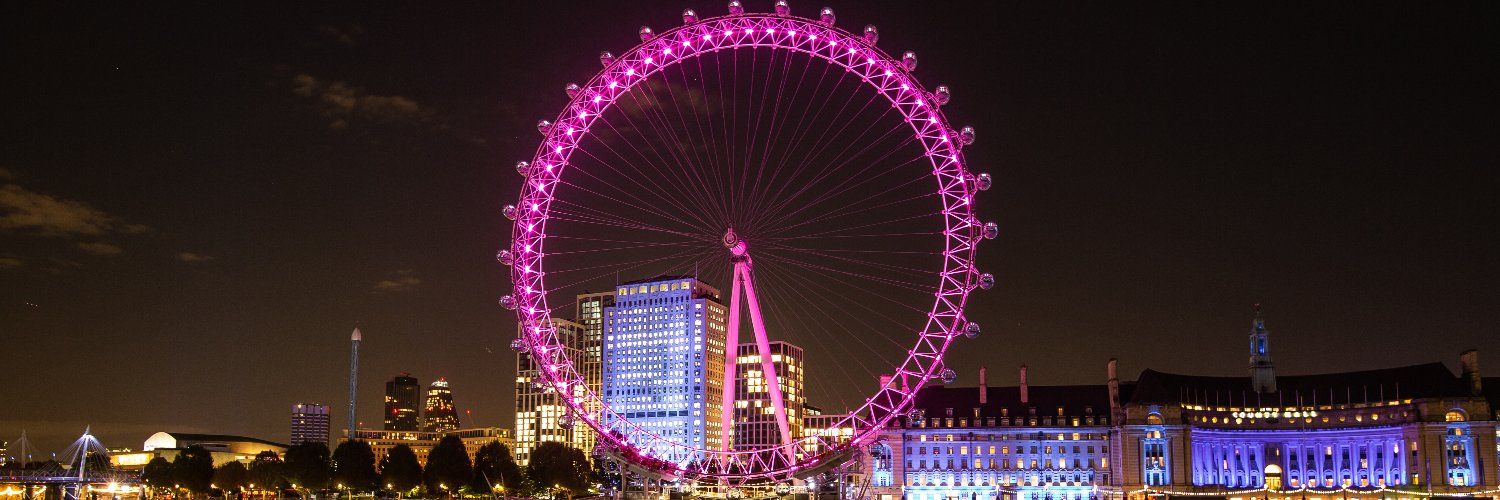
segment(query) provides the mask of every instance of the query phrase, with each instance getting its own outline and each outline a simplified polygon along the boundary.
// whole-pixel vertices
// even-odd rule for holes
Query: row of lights
[[[1267,418],[1287,418],[1318,417],[1318,411],[1285,411],[1281,412],[1271,411],[1257,411],[1251,412],[1237,411],[1230,414],[1235,418],[1239,419],[1248,418],[1262,419]]]

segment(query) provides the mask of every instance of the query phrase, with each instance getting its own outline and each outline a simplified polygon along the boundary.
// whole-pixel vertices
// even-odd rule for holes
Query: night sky
[[[674,27],[684,6],[715,16],[725,9],[716,2],[505,2],[484,6],[432,5],[58,6],[8,4],[0,11],[0,440],[14,440],[25,427],[42,450],[59,450],[89,423],[108,446],[138,447],[149,432],[178,429],[287,440],[287,412],[298,401],[330,404],[336,429],[344,420],[349,330],[363,329],[359,418],[378,427],[383,381],[408,370],[425,385],[440,375],[451,381],[458,406],[482,425],[511,425],[514,316],[494,305],[510,284],[493,255],[510,237],[500,210],[519,190],[513,162],[529,158],[540,140],[533,127],[564,105],[563,83],[588,80],[601,50],[624,51],[635,43],[638,26]],[[1490,2],[1320,5],[1262,3],[830,2],[845,29],[879,24],[882,49],[920,54],[919,79],[955,89],[946,116],[980,131],[966,159],[997,178],[978,206],[1003,235],[981,248],[982,262],[1001,284],[973,299],[969,314],[987,327],[949,359],[967,385],[981,364],[990,366],[990,384],[1012,384],[1024,362],[1035,384],[1101,383],[1106,358],[1119,357],[1126,378],[1145,368],[1216,375],[1243,375],[1252,304],[1263,302],[1281,374],[1361,369],[1439,360],[1454,366],[1460,350],[1479,348],[1491,375],[1500,374],[1500,339],[1495,326],[1497,265],[1496,139],[1497,6]],[[797,1],[794,12],[814,16],[819,5]],[[769,11],[769,1],[750,1],[750,11]]]

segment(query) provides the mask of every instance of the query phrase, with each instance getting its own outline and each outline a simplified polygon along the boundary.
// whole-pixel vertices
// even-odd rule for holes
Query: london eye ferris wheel
[[[952,343],[981,329],[963,314],[971,290],[993,287],[995,278],[976,267],[976,247],[999,230],[975,215],[976,194],[991,187],[990,175],[969,169],[961,150],[975,139],[972,127],[954,128],[942,112],[950,90],[918,83],[916,54],[891,55],[879,48],[874,25],[854,34],[836,26],[834,11],[824,8],[816,19],[795,16],[783,1],[767,13],[750,13],[732,1],[727,15],[705,18],[685,10],[682,25],[659,33],[641,27],[640,44],[620,54],[600,54],[602,69],[583,84],[566,85],[567,102],[555,118],[537,124],[543,138],[533,158],[516,164],[525,181],[518,202],[503,209],[513,224],[512,240],[496,257],[510,268],[514,289],[499,302],[517,313],[521,328],[513,346],[528,356],[537,373],[537,387],[556,394],[566,409],[563,425],[585,425],[598,434],[598,448],[663,476],[733,485],[806,477],[846,459],[910,409],[916,391],[934,379],[952,383],[955,373],[943,364]],[[602,316],[602,361],[634,354],[651,360],[651,374],[592,375],[558,327],[557,318],[577,317],[575,296],[604,289],[621,294]],[[677,331],[707,332],[705,337],[679,337],[623,322],[630,306]],[[806,347],[799,364],[773,362],[788,354],[771,346],[783,341]],[[816,410],[828,425],[818,431],[801,425]],[[752,439],[745,421],[758,420],[766,432]],[[670,289],[692,300],[676,302],[654,294]],[[661,415],[686,417],[681,427],[663,426]],[[668,385],[697,388],[684,392],[663,392]],[[707,302],[715,315],[691,308]]]

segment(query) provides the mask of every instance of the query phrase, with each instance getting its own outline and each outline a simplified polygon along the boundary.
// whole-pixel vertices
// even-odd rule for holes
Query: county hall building
[[[871,498],[925,500],[956,499],[1049,500],[1188,498],[1332,500],[1350,498],[1427,498],[1437,496],[1500,498],[1500,464],[1495,407],[1500,406],[1500,377],[1482,378],[1477,351],[1463,352],[1457,376],[1440,362],[1354,372],[1292,376],[1275,374],[1270,354],[1269,332],[1258,313],[1248,336],[1249,372],[1245,377],[1197,376],[1146,370],[1133,382],[1117,380],[1114,359],[1106,365],[1104,385],[1031,386],[1023,365],[1018,387],[988,387],[982,368],[978,387],[928,387],[919,392],[914,409],[875,444],[863,462],[868,494]]]

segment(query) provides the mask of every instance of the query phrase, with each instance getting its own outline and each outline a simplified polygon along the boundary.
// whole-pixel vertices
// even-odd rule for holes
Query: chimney
[[[987,392],[988,388],[987,383],[986,368],[982,366],[979,369],[979,404],[982,405],[987,404]]]
[[[1020,368],[1019,397],[1022,404],[1028,403],[1029,399],[1029,394],[1027,376],[1027,366],[1023,364]]]
[[[1462,369],[1462,375],[1472,395],[1479,395],[1483,394],[1482,381],[1482,375],[1480,371],[1478,355],[1478,351],[1472,349],[1463,352],[1460,356],[1460,360]]]

